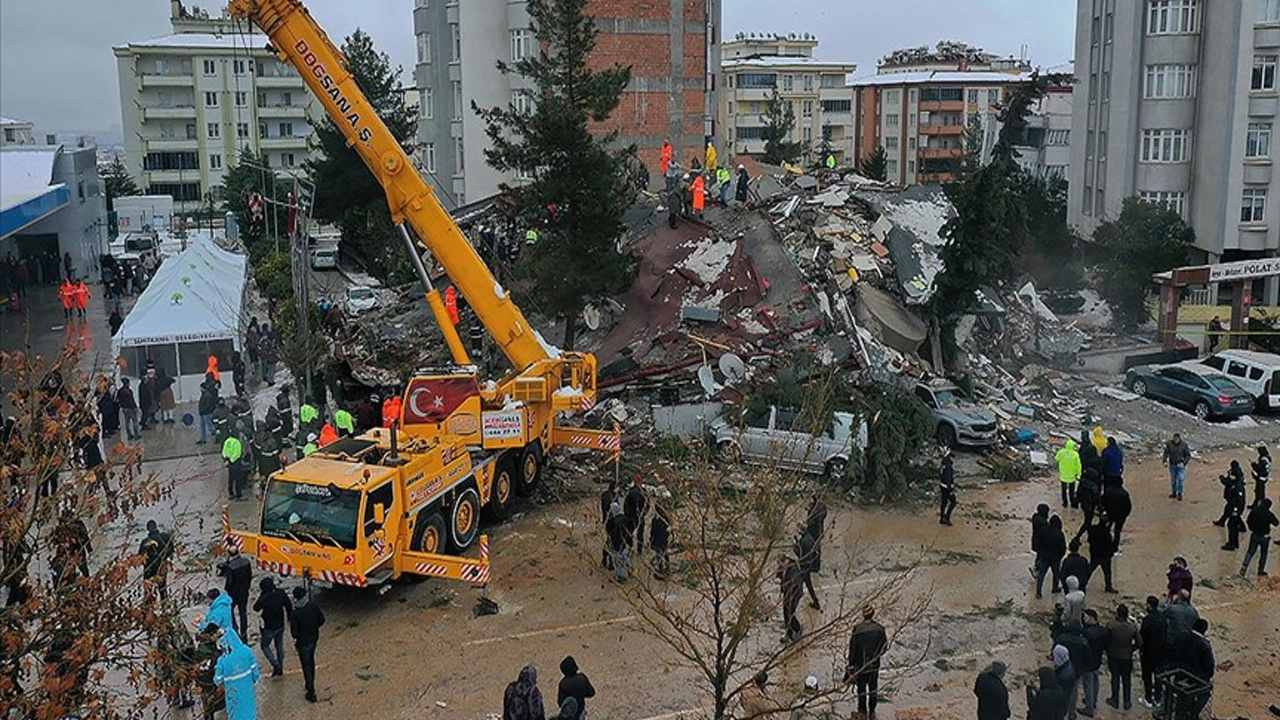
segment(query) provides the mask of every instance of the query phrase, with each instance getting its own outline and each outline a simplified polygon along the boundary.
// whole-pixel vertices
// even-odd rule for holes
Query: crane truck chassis
[[[453,360],[453,367],[421,371],[405,386],[400,417],[391,430],[379,429],[337,441],[268,477],[256,533],[232,529],[228,508],[223,509],[224,545],[240,548],[267,571],[329,583],[364,587],[407,575],[448,578],[485,586],[490,578],[486,537],[480,537],[480,559],[463,556],[477,538],[481,510],[502,518],[515,495],[530,493],[539,481],[546,452],[560,445],[620,453],[619,433],[558,425],[561,416],[593,408],[596,391],[596,362],[592,354],[562,351],[546,343],[490,272],[356,84],[346,60],[299,0],[230,0],[229,15],[249,20],[263,31],[280,60],[293,66],[385,191],[391,214]],[[514,369],[500,380],[482,382],[418,253],[418,244],[431,252]]]

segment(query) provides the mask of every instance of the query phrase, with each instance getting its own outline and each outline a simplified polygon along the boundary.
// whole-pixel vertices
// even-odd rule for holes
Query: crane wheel
[[[412,545],[414,551],[433,553],[443,553],[446,540],[446,528],[444,519],[439,512],[435,511],[419,518],[414,534]]]
[[[536,441],[526,446],[521,455],[519,473],[519,493],[526,496],[532,494],[540,483],[544,459],[540,442]]]
[[[453,503],[450,515],[450,546],[457,552],[465,551],[473,543],[479,531],[480,521],[480,506],[479,497],[474,487],[469,485],[458,494]]]
[[[499,458],[486,509],[493,520],[504,520],[508,515],[515,497],[517,484],[515,469],[515,464],[510,457]]]

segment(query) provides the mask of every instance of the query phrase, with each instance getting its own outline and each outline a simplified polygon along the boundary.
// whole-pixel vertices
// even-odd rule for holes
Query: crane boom
[[[266,34],[278,56],[295,68],[342,133],[385,190],[393,221],[411,225],[418,239],[439,262],[517,372],[552,358],[552,353],[493,275],[413,166],[410,159],[367,100],[347,68],[347,61],[299,0],[231,0],[229,14],[250,20]],[[456,362],[467,363],[456,329],[442,326]],[[437,319],[441,318],[439,295],[427,288]]]

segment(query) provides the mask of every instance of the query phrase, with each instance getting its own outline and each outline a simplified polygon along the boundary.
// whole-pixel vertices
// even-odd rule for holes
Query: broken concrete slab
[[[1142,396],[1122,389],[1109,386],[1099,386],[1095,387],[1095,391],[1100,394],[1125,402],[1129,402],[1137,399]]]
[[[816,190],[818,186],[818,180],[812,176],[808,175],[802,175],[797,177],[793,183],[794,186],[802,190],[809,191]]]
[[[710,323],[719,322],[721,318],[721,311],[717,308],[710,308],[694,306],[683,306],[681,309],[681,319],[689,321]]]

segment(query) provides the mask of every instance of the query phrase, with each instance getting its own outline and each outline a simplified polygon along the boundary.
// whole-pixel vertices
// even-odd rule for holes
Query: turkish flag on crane
[[[419,378],[411,381],[406,394],[406,403],[404,407],[404,424],[440,423],[447,419],[464,402],[469,398],[479,394],[478,386],[474,378]]]

